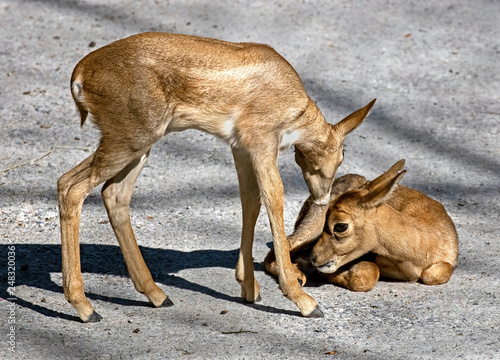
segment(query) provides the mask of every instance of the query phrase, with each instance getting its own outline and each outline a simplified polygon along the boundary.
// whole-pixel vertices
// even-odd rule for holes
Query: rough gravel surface
[[[499,2],[494,0],[460,1],[263,1],[45,0],[0,0],[0,296],[6,300],[0,301],[0,359],[407,359],[500,359],[500,245],[499,241],[500,179],[500,71]],[[347,138],[345,160],[337,174],[358,173],[373,179],[402,157],[406,159],[405,185],[413,187],[442,202],[456,224],[460,239],[459,265],[449,283],[438,287],[382,281],[369,293],[354,293],[338,287],[314,282],[305,288],[320,304],[326,316],[322,319],[303,319],[294,305],[282,296],[275,279],[264,272],[262,263],[272,241],[266,214],[262,213],[257,223],[254,256],[263,301],[252,306],[241,302],[234,274],[241,228],[241,213],[236,176],[229,147],[214,137],[194,131],[172,134],[157,143],[137,184],[132,202],[132,222],[144,256],[157,283],[173,300],[175,307],[155,309],[133,288],[97,188],[84,203],[80,232],[82,265],[86,294],[104,320],[91,324],[82,324],[62,294],[59,226],[56,179],[92,153],[99,139],[95,128],[86,124],[82,129],[69,92],[70,73],[80,58],[92,50],[120,38],[150,30],[199,35],[233,41],[251,41],[270,44],[294,66],[327,119],[333,123],[375,98],[379,99],[368,119]],[[280,169],[286,190],[285,217],[288,234],[308,191],[290,149],[280,156]],[[15,287],[9,295],[9,249],[15,263]]]

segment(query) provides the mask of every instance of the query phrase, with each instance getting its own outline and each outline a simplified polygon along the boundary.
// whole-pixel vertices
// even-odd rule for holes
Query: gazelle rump
[[[214,135],[224,140],[231,146],[239,182],[243,221],[240,252],[236,267],[236,278],[241,286],[241,295],[246,301],[253,302],[260,299],[258,282],[254,278],[252,251],[255,224],[262,203],[266,207],[271,227],[281,291],[300,308],[303,316],[320,317],[322,313],[314,299],[304,292],[294,276],[284,228],[283,209],[284,191],[277,164],[278,152],[288,146],[295,145],[295,157],[310,191],[310,212],[325,214],[335,173],[343,158],[342,150],[345,136],[361,123],[373,105],[374,100],[335,125],[327,123],[320,111],[306,93],[300,78],[288,62],[269,46],[251,43],[235,43],[184,35],[161,33],[143,33],[111,43],[87,55],[76,66],[71,77],[71,90],[83,124],[88,116],[101,132],[100,144],[94,153],[58,180],[58,191],[61,228],[63,285],[65,296],[84,322],[99,321],[100,317],[85,296],[80,266],[78,228],[83,201],[93,188],[104,182],[102,195],[110,221],[116,235],[134,285],[156,307],[171,306],[172,302],[154,282],[140,252],[131,226],[129,206],[135,182],[145,164],[153,144],[169,132],[197,129]],[[323,224],[312,222],[310,232],[321,232]]]

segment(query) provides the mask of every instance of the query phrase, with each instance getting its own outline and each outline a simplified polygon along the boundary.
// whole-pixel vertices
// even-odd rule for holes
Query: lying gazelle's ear
[[[369,182],[368,187],[369,190],[373,190],[381,184],[386,183],[387,179],[391,179],[392,178],[399,173],[399,171],[403,169],[405,163],[405,159],[402,159],[397,162],[388,170],[386,172],[375,179]]]
[[[391,194],[397,186],[406,172],[406,170],[399,172],[396,169],[394,172],[393,168],[401,162],[401,161],[396,164],[389,170],[370,183],[368,186],[369,191],[360,201],[360,205],[366,209],[373,208],[378,206],[388,199]],[[377,186],[371,186],[374,182]]]
[[[358,189],[362,187],[367,184],[366,178],[360,175],[354,174],[347,174],[342,176],[335,179],[331,191],[331,199],[334,199],[344,193],[351,190]]]
[[[368,115],[376,100],[377,99],[373,99],[369,104],[362,108],[356,111],[349,115],[338,123],[334,125],[331,125],[337,133],[341,135],[341,136],[345,136],[359,126]]]

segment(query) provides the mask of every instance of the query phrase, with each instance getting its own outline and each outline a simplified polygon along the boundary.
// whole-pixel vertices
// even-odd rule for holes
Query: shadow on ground
[[[238,249],[228,250],[198,250],[189,252],[145,247],[139,247],[155,281],[164,285],[201,293],[215,298],[233,302],[243,303],[257,310],[273,313],[277,313],[295,316],[301,316],[299,311],[288,311],[256,303],[252,304],[244,302],[241,298],[222,293],[206,285],[199,284],[185,279],[175,274],[185,269],[222,268],[234,269],[238,256]],[[59,245],[18,244],[14,244],[16,256],[16,286],[22,285],[63,294],[63,288],[51,280],[50,273],[61,273],[61,254]],[[81,244],[81,264],[83,273],[129,277],[128,272],[119,247],[110,245]],[[16,303],[46,316],[78,321],[77,317],[59,312],[34,303],[30,299],[21,297],[16,298]],[[141,301],[107,296],[90,292],[85,292],[90,301],[95,300],[103,301],[123,306],[153,306],[147,301]],[[7,256],[8,249],[7,245],[0,245],[0,254]],[[5,299],[10,298],[5,289],[0,289],[0,297]],[[1,276],[3,283],[7,283],[7,274],[2,272]],[[262,264],[255,264],[256,270],[263,270]]]

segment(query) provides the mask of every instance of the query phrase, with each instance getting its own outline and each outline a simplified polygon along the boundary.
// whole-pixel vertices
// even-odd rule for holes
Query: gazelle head
[[[397,186],[406,171],[400,171],[404,165],[404,160],[401,160],[394,165],[388,171],[359,189],[348,191],[332,201],[327,213],[324,229],[320,239],[311,252],[311,261],[318,270],[324,273],[333,273],[342,266],[373,250],[378,244],[377,236],[373,229],[374,219],[376,215],[376,208],[385,202]]]
[[[359,126],[369,113],[375,102],[375,98],[367,105],[351,114],[335,125],[329,124],[322,144],[314,147],[306,148],[295,146],[295,160],[302,170],[304,178],[310,190],[313,204],[321,206],[327,205],[330,200],[330,193],[336,172],[343,160],[343,145],[346,135]]]

